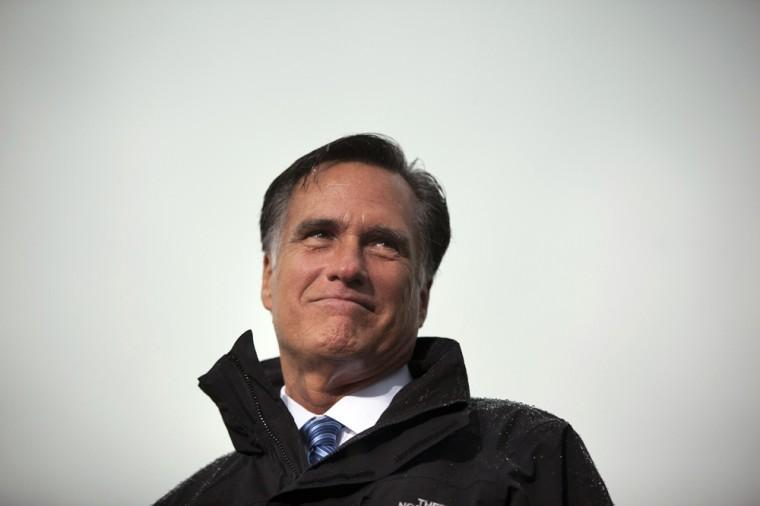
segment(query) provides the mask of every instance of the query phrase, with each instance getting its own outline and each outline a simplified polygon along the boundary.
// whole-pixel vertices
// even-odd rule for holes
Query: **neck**
[[[317,414],[323,414],[339,400],[346,395],[371,385],[401,367],[403,363],[394,363],[374,371],[368,371],[364,368],[353,366],[349,364],[327,364],[323,362],[319,366],[305,367],[282,354],[281,363],[286,392],[289,397],[311,412]]]

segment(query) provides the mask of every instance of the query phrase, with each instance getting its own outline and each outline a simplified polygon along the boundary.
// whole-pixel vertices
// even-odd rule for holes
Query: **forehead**
[[[413,192],[402,176],[384,169],[359,162],[342,162],[334,165],[318,167],[293,190],[288,207],[286,226],[294,225],[305,219],[320,218],[334,219],[350,223],[366,223],[370,225],[382,225],[405,229],[409,232],[414,228],[414,208],[416,200]]]

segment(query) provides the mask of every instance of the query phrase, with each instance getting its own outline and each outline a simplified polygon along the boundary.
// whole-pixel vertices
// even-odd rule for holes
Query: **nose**
[[[363,286],[367,281],[367,272],[365,260],[361,246],[358,241],[348,240],[337,243],[329,260],[326,270],[327,279],[331,281],[340,281],[348,286],[355,287]]]

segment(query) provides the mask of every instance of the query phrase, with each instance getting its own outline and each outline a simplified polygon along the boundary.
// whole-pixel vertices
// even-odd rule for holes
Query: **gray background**
[[[747,1],[695,2],[587,2],[174,2],[0,2],[0,276],[0,396],[0,503],[16,505],[146,504],[231,446],[217,411],[196,387],[196,377],[206,371],[244,329],[253,328],[262,357],[277,353],[268,315],[259,304],[260,256],[256,222],[263,192],[273,177],[299,155],[342,134],[374,130],[392,135],[444,182],[450,201],[455,236],[433,291],[430,316],[421,334],[457,337],[463,345],[474,394],[526,401],[567,418],[584,438],[617,503],[627,505],[758,504],[760,322],[760,3]]]

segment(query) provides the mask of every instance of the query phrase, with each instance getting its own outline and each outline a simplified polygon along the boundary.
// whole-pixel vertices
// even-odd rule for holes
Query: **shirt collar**
[[[344,396],[323,414],[338,421],[351,431],[357,434],[375,425],[377,421],[390,404],[395,395],[406,385],[413,380],[408,367],[405,365],[373,384]],[[317,415],[312,413],[288,396],[283,385],[280,392],[280,397],[291,414],[299,430],[308,420]]]

